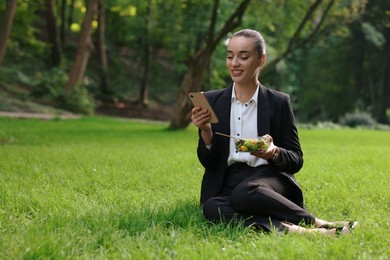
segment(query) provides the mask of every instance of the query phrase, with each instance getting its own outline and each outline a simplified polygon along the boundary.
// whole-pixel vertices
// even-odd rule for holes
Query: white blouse
[[[231,109],[230,128],[230,135],[234,137],[241,138],[260,138],[257,135],[257,107],[259,86],[256,90],[249,102],[245,103],[240,103],[235,94],[235,86],[233,85]],[[252,155],[248,152],[237,152],[235,146],[234,139],[231,137],[229,147],[229,156],[227,162],[228,166],[236,162],[245,162],[250,166],[255,167],[260,165],[269,164],[266,160]]]

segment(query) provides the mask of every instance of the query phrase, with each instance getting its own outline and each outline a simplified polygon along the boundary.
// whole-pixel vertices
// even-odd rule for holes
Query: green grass
[[[362,130],[299,130],[305,161],[304,168],[296,176],[304,191],[307,206],[316,216],[329,220],[358,220],[360,225],[351,235],[337,238],[312,235],[293,235],[265,234],[237,226],[208,224],[202,217],[198,203],[200,184],[203,170],[196,157],[197,134],[193,126],[184,131],[169,132],[166,124],[96,117],[73,120],[21,120],[0,118],[0,259],[72,258],[77,259],[319,259],[390,259],[390,193],[389,189],[390,149],[390,132]]]

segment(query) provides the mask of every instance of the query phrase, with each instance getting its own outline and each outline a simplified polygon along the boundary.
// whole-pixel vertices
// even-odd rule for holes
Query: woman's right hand
[[[201,107],[194,107],[192,110],[192,114],[191,119],[194,125],[195,125],[200,129],[203,131],[207,131],[211,130],[211,123],[209,123],[209,122],[211,118],[210,112],[206,109],[202,109]]]
[[[210,121],[211,117],[210,113],[207,109],[203,109],[200,107],[194,107],[192,110],[192,114],[191,119],[194,125],[196,125],[201,131],[201,135],[205,145],[211,145],[213,135]]]

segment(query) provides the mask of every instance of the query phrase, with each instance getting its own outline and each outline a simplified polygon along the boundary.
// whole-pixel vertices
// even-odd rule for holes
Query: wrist
[[[272,159],[273,162],[279,162],[280,160],[280,148],[276,146],[275,145],[275,149],[271,159]]]
[[[213,134],[211,128],[207,130],[202,130],[201,128],[201,134],[204,144],[207,146],[212,144],[212,140]]]
[[[206,124],[204,125],[199,127],[199,129],[203,132],[211,132],[212,131],[211,124]]]

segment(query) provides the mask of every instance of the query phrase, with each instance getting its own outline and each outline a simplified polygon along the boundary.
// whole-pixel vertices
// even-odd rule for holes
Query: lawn
[[[346,129],[331,130],[317,129],[299,131],[305,162],[303,169],[296,176],[303,189],[307,207],[316,216],[329,220],[359,220],[359,226],[351,235],[336,238],[313,235],[283,235],[276,233],[266,234],[234,225],[212,225],[203,220],[198,202],[200,182],[203,170],[196,157],[197,133],[193,126],[183,131],[167,131],[167,124],[161,123],[98,117],[89,117],[75,120],[24,120],[0,118],[0,259],[72,258],[77,259],[315,259],[390,259],[390,191],[389,187],[390,151],[390,133],[385,131]]]

